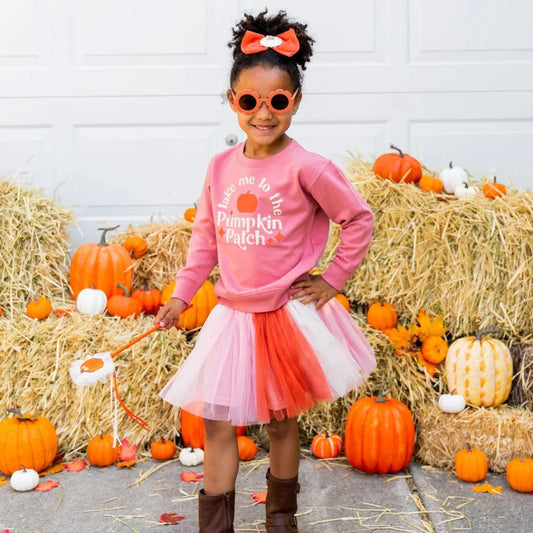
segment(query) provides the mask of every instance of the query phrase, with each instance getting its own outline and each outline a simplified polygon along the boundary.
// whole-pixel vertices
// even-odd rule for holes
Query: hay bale
[[[13,317],[25,311],[25,307],[29,300],[36,295],[41,295],[63,302],[67,295],[68,281],[68,253],[69,247],[67,227],[73,220],[73,211],[55,205],[38,190],[30,188],[5,180],[0,180],[0,306],[7,316]]]
[[[50,317],[46,320],[38,321],[22,316],[17,320],[0,320],[0,375],[2,379],[2,394],[0,398],[1,419],[9,407],[17,407],[26,412],[42,414],[52,421],[57,430],[60,449],[70,454],[84,451],[89,439],[101,431],[112,432],[113,422],[109,384],[100,384],[84,387],[77,387],[70,378],[69,369],[72,362],[102,351],[114,351],[153,326],[153,317],[145,317],[122,319],[103,315],[92,317],[73,312],[59,317]],[[167,332],[154,332],[116,358],[119,392],[126,406],[150,425],[148,432],[133,422],[119,406],[118,411],[119,436],[142,446],[159,437],[174,438],[177,428],[175,411],[157,395],[192,349],[193,338],[189,334],[174,329]]]
[[[433,315],[443,315],[445,323],[453,337],[468,335],[489,327],[498,327],[503,337],[519,339],[530,335],[533,328],[533,228],[533,192],[509,188],[506,196],[493,200],[479,196],[471,201],[453,200],[449,196],[426,193],[413,184],[399,184],[375,178],[371,163],[353,156],[347,163],[346,173],[375,213],[375,230],[366,258],[344,289],[350,300],[368,305],[379,300],[389,301],[397,308],[403,321],[412,322],[421,308]],[[338,240],[336,228],[325,251],[324,265],[332,259]]]
[[[505,472],[508,461],[517,456],[530,456],[533,448],[533,413],[527,410],[505,405],[489,408],[479,408],[469,407],[457,414],[444,413],[434,403],[414,411],[417,428],[417,437],[415,453],[416,458],[428,465],[453,471],[455,454],[461,449],[465,448],[467,442],[473,447],[481,449],[487,456],[490,470],[499,473]]]
[[[133,289],[143,289],[145,281],[150,288],[161,288],[172,281],[180,268],[185,265],[187,252],[192,229],[192,224],[181,218],[177,218],[172,222],[151,222],[145,225],[137,226],[130,226],[124,231],[113,236],[109,241],[124,244],[128,237],[139,236],[147,241],[147,253],[139,259],[133,259]]]
[[[523,343],[512,342],[510,349],[513,362],[513,380],[510,395],[508,401],[510,405],[522,407],[533,411],[533,340]]]

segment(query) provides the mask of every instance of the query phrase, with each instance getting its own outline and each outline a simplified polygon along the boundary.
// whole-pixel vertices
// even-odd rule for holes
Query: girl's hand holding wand
[[[293,299],[302,299],[302,303],[305,304],[313,302],[316,302],[316,309],[320,309],[326,302],[335,297],[338,292],[338,290],[325,281],[320,275],[310,275],[310,279],[298,282],[292,285],[292,289],[301,289],[290,297]]]
[[[169,302],[161,308],[159,310],[154,320],[154,325],[159,325],[160,329],[167,330],[177,325],[181,313],[190,307],[186,302],[177,298],[171,298]]]

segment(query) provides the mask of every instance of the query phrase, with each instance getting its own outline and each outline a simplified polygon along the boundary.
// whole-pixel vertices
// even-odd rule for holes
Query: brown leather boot
[[[199,492],[198,501],[199,533],[234,533],[234,529],[233,525],[234,519],[235,495],[235,490],[231,491],[224,494],[213,496],[206,495],[202,488]]]
[[[297,521],[295,515],[297,511],[297,495],[300,489],[298,482],[298,475],[294,478],[285,480],[277,479],[271,474],[269,469],[266,474],[267,480],[266,515],[266,531],[269,533],[294,533],[298,532]]]

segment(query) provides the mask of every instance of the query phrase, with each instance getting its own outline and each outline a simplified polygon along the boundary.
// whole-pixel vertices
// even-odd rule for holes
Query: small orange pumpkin
[[[431,335],[424,340],[422,344],[421,350],[421,354],[424,359],[429,362],[433,364],[438,364],[443,361],[446,357],[448,349],[448,344],[445,339],[439,336],[435,335]]]
[[[48,317],[51,312],[52,308],[51,302],[47,298],[43,297],[36,297],[26,305],[26,313],[28,317],[37,319],[42,320]]]
[[[418,183],[419,188],[427,192],[431,192],[437,194],[442,193],[444,188],[444,183],[439,178],[429,175],[423,175]]]
[[[397,313],[394,307],[390,303],[384,302],[374,302],[369,308],[367,312],[367,321],[370,326],[381,331],[395,327],[397,323]]]
[[[141,237],[137,236],[133,236],[126,239],[124,246],[128,251],[133,258],[139,258],[146,254],[147,248],[147,244],[146,240]]]
[[[338,293],[335,297],[343,306],[349,313],[350,311],[350,304],[348,300],[344,294],[340,293]]]
[[[398,148],[391,144],[391,149],[395,150],[399,153],[388,153],[380,155],[374,162],[373,169],[377,177],[390,180],[397,183],[415,183],[421,180],[422,172],[422,168],[418,160],[404,153]]]
[[[486,455],[480,450],[472,447],[467,443],[466,448],[459,451],[455,457],[455,468],[457,477],[463,481],[470,482],[477,482],[484,479],[488,472],[488,461]]]
[[[507,464],[506,473],[506,477],[509,484],[513,490],[526,493],[533,492],[533,458],[518,457],[513,459]]]
[[[315,457],[322,458],[333,458],[339,456],[342,451],[343,443],[341,436],[335,433],[330,433],[326,430],[324,433],[316,435],[314,437],[311,444],[311,452]]]
[[[5,418],[0,424],[0,472],[7,476],[11,476],[16,471],[24,467],[40,472],[44,470],[52,463],[57,451],[57,435],[54,427],[48,419],[42,416],[25,414],[11,407],[8,411],[16,416]]]
[[[183,442],[186,447],[199,448],[204,449],[205,445],[205,426],[203,418],[181,408],[180,415],[181,435]],[[246,431],[246,426],[238,426],[236,429],[236,436],[244,436]]]
[[[131,297],[128,288],[119,284],[117,285],[124,290],[125,294],[123,295],[116,294],[110,297],[107,303],[107,311],[112,316],[118,316],[122,318],[126,318],[132,315],[138,317],[142,311],[142,305],[139,300]]]
[[[493,181],[484,183],[483,188],[482,186],[482,191],[485,197],[492,199],[498,198],[503,196],[507,194],[507,190],[505,184],[497,183],[496,176],[494,176]]]
[[[150,449],[152,457],[157,460],[168,460],[174,457],[176,450],[176,445],[173,441],[162,438],[153,442]]]
[[[113,436],[109,434],[104,434],[102,430],[101,434],[94,437],[89,441],[86,452],[89,463],[94,466],[105,467],[115,463],[118,458],[119,449],[118,442],[114,442]]]
[[[240,460],[244,461],[248,461],[253,459],[256,455],[258,451],[258,447],[252,439],[246,436],[237,436],[238,451],[238,455]]]
[[[184,219],[189,222],[193,223],[196,217],[197,213],[197,206],[198,205],[194,204],[194,207],[190,207],[185,210],[184,215]]]
[[[131,298],[138,299],[142,306],[142,311],[147,314],[156,314],[161,304],[161,300],[162,294],[160,290],[155,288],[149,289],[145,281],[144,291],[139,289],[132,291]]]

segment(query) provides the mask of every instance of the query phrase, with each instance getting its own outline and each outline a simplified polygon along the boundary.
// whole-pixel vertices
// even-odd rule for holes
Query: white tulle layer
[[[212,311],[199,334],[194,348],[179,370],[159,394],[166,401],[207,419],[231,421],[232,425],[245,425],[270,422],[264,415],[258,416],[256,392],[255,344],[256,340],[253,314],[235,310],[219,304]],[[333,299],[317,311],[314,304],[305,305],[295,300],[286,303],[286,310],[307,341],[323,372],[321,376],[306,376],[306,380],[326,380],[321,389],[329,390],[328,397],[315,397],[314,401],[333,400],[360,386],[377,364],[371,347],[349,314],[337,300]],[[306,365],[304,360],[299,372],[305,372],[306,367],[313,368],[312,364]],[[303,357],[310,357],[308,352]]]

